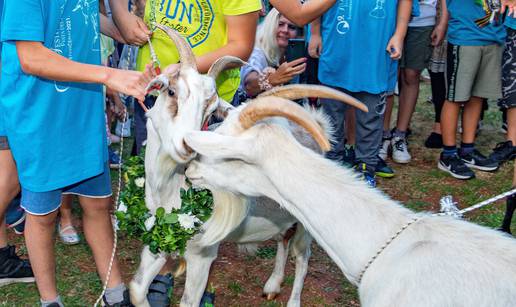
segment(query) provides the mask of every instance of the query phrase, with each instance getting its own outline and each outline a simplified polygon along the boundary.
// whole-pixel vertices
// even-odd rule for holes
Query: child
[[[100,278],[105,281],[113,245],[113,232],[109,211],[111,207],[111,185],[107,160],[107,148],[101,84],[126,94],[143,100],[146,86],[153,76],[150,65],[145,73],[122,71],[100,66],[99,23],[99,1],[54,1],[20,0],[5,2],[1,21],[2,61],[2,72],[0,112],[4,120],[6,134],[17,166],[22,192],[22,206],[27,212],[25,236],[28,251],[43,306],[63,306],[57,291],[55,279],[54,242],[53,237],[56,217],[63,193],[80,195],[80,201],[83,208],[84,231],[93,253]],[[106,306],[130,306],[128,291],[122,282],[118,262],[114,261],[106,293],[103,299]],[[28,11],[32,18],[22,18]]]
[[[501,98],[501,64],[502,45],[505,39],[505,30],[502,24],[494,22],[482,22],[490,13],[484,6],[474,1],[464,0],[447,0],[449,15],[447,69],[447,96],[441,114],[441,125],[443,140],[443,149],[438,164],[438,168],[459,179],[470,179],[476,177],[470,167],[483,171],[495,171],[498,167],[498,163],[484,156],[474,147],[475,135],[482,108],[484,98],[496,99]],[[456,147],[456,130],[461,105],[464,105],[462,126],[463,130],[461,147],[459,152]]]
[[[391,75],[397,59],[401,56],[405,34],[411,11],[412,1],[408,0],[392,1],[365,1],[339,0],[322,18],[321,32],[322,40],[322,51],[319,62],[319,79],[323,84],[334,87],[352,95],[366,104],[369,108],[369,112],[356,111],[356,158],[357,162],[356,169],[363,174],[365,180],[372,186],[376,186],[375,171],[378,161],[378,152],[382,136],[383,116],[385,105],[385,92],[394,87],[391,83],[396,80]],[[335,138],[337,142],[332,150],[328,154],[329,159],[341,160],[344,152],[344,118],[347,106],[331,100],[323,99],[323,107],[333,120],[336,131]]]

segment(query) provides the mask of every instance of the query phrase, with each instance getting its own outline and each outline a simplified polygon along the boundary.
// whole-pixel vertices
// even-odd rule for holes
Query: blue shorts
[[[21,207],[27,212],[33,215],[45,215],[53,212],[59,208],[61,204],[61,196],[70,194],[92,198],[103,198],[110,197],[112,194],[109,164],[106,163],[102,174],[84,180],[69,186],[56,190],[45,192],[34,192],[27,190],[22,187],[22,192]]]

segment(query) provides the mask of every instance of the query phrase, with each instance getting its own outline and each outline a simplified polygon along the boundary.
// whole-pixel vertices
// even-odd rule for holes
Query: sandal
[[[59,223],[58,224],[58,233],[61,240],[64,244],[71,245],[77,244],[80,242],[80,238],[76,230],[72,224],[68,225],[62,228],[61,227]]]

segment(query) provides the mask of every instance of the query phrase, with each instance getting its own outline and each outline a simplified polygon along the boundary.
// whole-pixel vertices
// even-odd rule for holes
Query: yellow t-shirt
[[[149,26],[153,10],[151,5],[154,4],[156,22],[171,27],[184,36],[192,48],[195,55],[199,56],[220,48],[227,43],[227,25],[225,21],[225,16],[241,15],[261,9],[261,0],[147,0],[144,20]],[[152,36],[152,43],[162,68],[179,61],[177,50],[173,47],[173,43],[166,33],[158,29]],[[222,73],[217,80],[217,87],[220,96],[227,101],[231,100],[240,83],[239,69],[232,69]],[[147,63],[151,62],[150,50],[148,44],[139,49],[137,61],[137,70],[142,71]]]

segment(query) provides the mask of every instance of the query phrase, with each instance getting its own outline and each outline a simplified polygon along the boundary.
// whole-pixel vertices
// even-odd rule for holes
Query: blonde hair
[[[277,41],[277,29],[279,24],[279,20],[282,15],[273,7],[267,15],[262,23],[258,27],[256,37],[255,46],[263,50],[268,62],[272,66],[278,66],[280,61],[280,56],[281,56]]]

